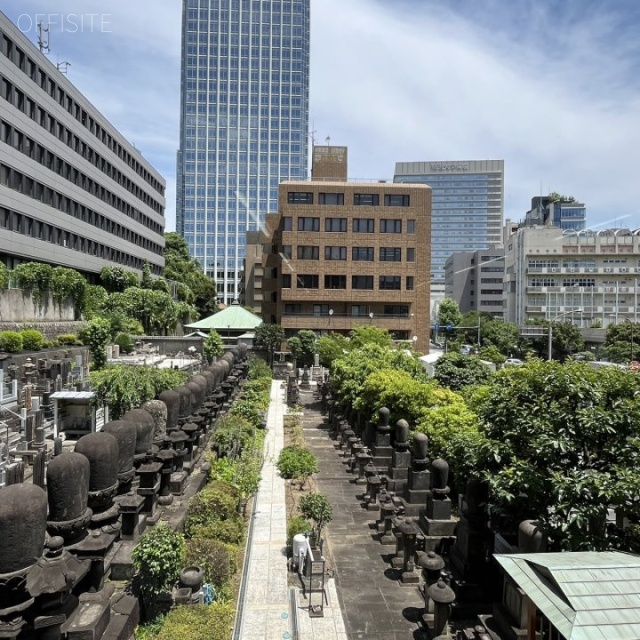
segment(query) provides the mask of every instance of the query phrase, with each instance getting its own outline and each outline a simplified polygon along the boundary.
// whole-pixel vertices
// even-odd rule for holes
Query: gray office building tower
[[[437,307],[445,292],[445,265],[448,258],[454,253],[462,251],[474,251],[487,248],[501,243],[504,195],[504,161],[500,160],[466,161],[401,162],[396,164],[394,182],[427,184],[432,190],[431,278],[432,313],[437,311]]]
[[[282,180],[307,178],[309,91],[309,24],[310,0],[183,0],[181,113],[180,144],[177,160],[177,230],[185,239],[191,253],[217,282],[219,302],[228,303],[239,298],[240,277],[246,246],[246,233],[260,229],[267,213],[277,211],[278,185]]]

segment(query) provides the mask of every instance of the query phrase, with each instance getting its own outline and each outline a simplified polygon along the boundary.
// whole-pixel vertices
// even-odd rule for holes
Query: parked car
[[[519,366],[524,364],[524,363],[521,359],[515,358],[507,358],[505,361],[504,366]]]

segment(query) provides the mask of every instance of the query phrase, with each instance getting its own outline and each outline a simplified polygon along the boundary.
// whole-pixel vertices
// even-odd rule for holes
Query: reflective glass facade
[[[497,161],[469,161],[397,163],[393,182],[428,184],[432,190],[431,280],[432,284],[443,288],[445,279],[445,263],[451,254],[462,251],[476,251],[500,243],[503,217],[503,183],[504,163]]]
[[[310,0],[183,0],[181,112],[180,146],[177,161],[177,197],[176,220],[177,230],[185,239],[192,255],[202,263],[207,273],[217,281],[219,302],[228,303],[238,298],[239,274],[243,265],[246,232],[258,230],[268,212],[277,212],[278,185],[282,180],[307,178],[307,143],[309,100],[309,26]]]

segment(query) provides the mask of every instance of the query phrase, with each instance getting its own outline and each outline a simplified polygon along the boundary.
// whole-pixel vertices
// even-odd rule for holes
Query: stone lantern
[[[441,578],[434,584],[427,589],[427,594],[434,604],[434,618],[433,635],[438,635],[445,634],[448,622],[451,615],[451,605],[455,600],[456,597],[454,592],[446,582]]]
[[[418,558],[417,565],[423,569],[423,576],[425,584],[424,589],[425,609],[427,614],[433,614],[434,610],[433,602],[427,595],[428,589],[437,582],[445,565],[444,559],[433,551],[423,552],[417,551]]]

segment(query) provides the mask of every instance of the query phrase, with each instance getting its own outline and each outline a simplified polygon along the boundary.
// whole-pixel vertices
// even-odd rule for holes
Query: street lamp
[[[375,313],[371,312],[369,313],[370,323],[371,325],[374,315],[374,314]]]
[[[552,361],[552,326],[555,321],[561,317],[575,313],[581,313],[585,310],[581,307],[560,314],[555,317],[550,321],[548,329],[548,361]]]
[[[412,338],[413,346],[414,351],[415,351],[418,339],[418,338],[415,334]]]

